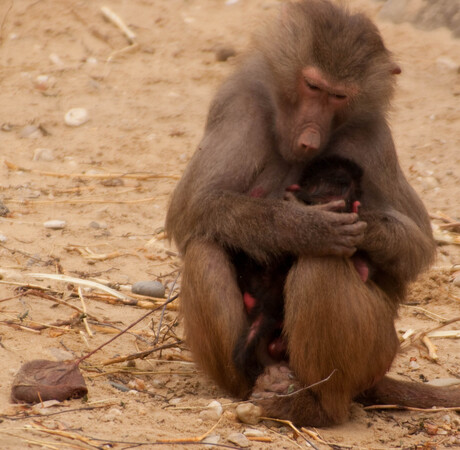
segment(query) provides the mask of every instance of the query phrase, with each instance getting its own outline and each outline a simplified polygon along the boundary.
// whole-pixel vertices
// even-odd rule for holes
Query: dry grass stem
[[[446,326],[456,322],[460,321],[460,317],[456,317],[445,322],[429,330],[421,332],[413,333],[410,338],[405,341],[401,344],[401,349],[406,348],[415,343],[416,341],[421,340],[426,336],[433,337],[433,333],[438,330]],[[444,337],[446,336],[439,335],[436,337]],[[452,337],[449,333],[448,337]],[[455,334],[458,331],[454,330]]]
[[[430,338],[460,338],[460,330],[448,330],[446,331],[436,331],[428,333],[427,336]]]
[[[32,428],[33,429],[40,432],[65,438],[79,441],[85,444],[98,449],[102,447],[99,442],[86,437],[79,434],[65,431],[51,429],[43,425],[36,423],[31,424]],[[86,448],[84,447],[78,447],[81,448]]]
[[[133,252],[122,252],[116,251],[109,253],[97,253],[93,252],[90,248],[77,245],[70,245],[65,247],[65,250],[70,251],[76,251],[86,259],[92,261],[103,261],[113,259],[124,256],[133,256],[140,257],[139,255]]]
[[[31,327],[28,327],[24,325],[19,325],[18,323],[11,321],[1,321],[0,324],[8,325],[9,326],[16,329],[19,329],[37,334],[40,334],[40,331],[35,329]]]
[[[157,308],[159,303],[160,303],[160,299],[158,299],[142,296],[144,298],[149,298],[149,301],[138,300],[135,298],[127,298],[125,299],[115,298],[111,296],[92,294],[86,294],[86,298],[89,298],[103,302],[111,304],[116,304],[120,303],[124,305],[131,306],[136,306],[143,309],[153,309]],[[173,304],[168,304],[167,309],[173,311],[177,310],[178,306]],[[136,294],[129,294],[134,297],[139,295]],[[165,299],[161,299],[161,303],[163,303]]]
[[[378,409],[387,410],[405,410],[409,411],[428,412],[432,413],[435,412],[459,411],[460,411],[460,406],[456,407],[434,408],[421,408],[409,407],[398,405],[371,405],[363,408],[365,410],[380,410]]]
[[[147,350],[128,355],[110,359],[105,361],[100,364],[104,366],[137,359],[143,359],[153,353],[157,351],[165,350],[169,348],[178,347],[183,341],[167,344]]]
[[[134,44],[136,37],[135,33],[131,30],[129,28],[120,17],[107,6],[103,6],[101,9],[102,14],[106,19],[112,23],[121,30],[121,31],[126,37],[129,43],[130,44]]]
[[[44,292],[36,290],[28,290],[23,293],[24,296],[29,295],[38,297],[55,302],[56,303],[63,305],[72,309],[83,315],[85,315],[99,322],[104,322],[93,315],[88,313],[82,309],[63,300],[59,299]]]
[[[115,297],[123,300],[127,300],[127,296],[117,291],[102,284],[91,281],[68,276],[59,274],[37,273],[29,273],[28,276],[41,279],[50,279],[70,283],[76,284],[101,290]]]
[[[406,305],[403,304],[402,306],[408,308],[413,309],[423,314],[429,318],[440,322],[445,322],[449,320],[437,314],[418,306]]]
[[[205,439],[220,423],[222,421],[223,415],[222,415],[216,423],[205,433],[197,437],[195,437],[184,439],[161,439],[154,442],[157,443],[161,443],[172,444],[176,443],[178,444],[195,443],[199,443]]]
[[[106,199],[102,200],[88,199],[79,199],[75,198],[71,199],[41,200],[8,200],[9,203],[15,203],[29,205],[35,205],[58,204],[135,204],[155,201],[158,197],[147,197],[147,198],[131,200],[122,200]]]
[[[304,427],[302,427],[301,430],[303,432],[313,439],[322,444],[329,445],[327,442],[322,439],[318,433],[312,430],[310,430]]]
[[[288,441],[292,444],[299,448],[303,448],[302,446],[293,439],[292,439],[284,434],[281,433],[271,428],[266,427],[268,428],[268,431],[277,436],[283,440],[287,440]],[[269,420],[274,420],[272,419],[266,419]]]
[[[96,174],[88,174],[80,173],[72,174],[60,172],[55,172],[43,171],[21,167],[5,160],[4,162],[8,169],[12,170],[38,174],[39,175],[56,177],[61,178],[70,178],[93,179],[104,179],[121,178],[141,180],[147,180],[163,178],[167,178],[175,180],[178,180],[181,176],[175,175],[157,174],[145,172],[139,173],[118,173]]]
[[[262,436],[258,437],[248,437],[247,435],[247,439],[250,441],[260,442],[265,443],[272,443],[273,441],[273,439],[267,436],[266,437]]]
[[[84,314],[82,320],[85,327],[87,333],[91,339],[94,335],[90,328],[87,319],[87,313],[86,306],[81,288],[79,285],[78,290],[78,295],[82,304],[82,309]]]
[[[299,436],[311,447],[317,449],[317,447],[308,440],[304,435],[291,421],[287,420],[280,419],[276,419],[265,417],[261,417],[262,420],[268,420],[286,425],[292,429],[294,431],[295,435]],[[292,442],[295,442],[298,446],[298,443],[294,441]]]
[[[437,361],[438,360],[438,356],[436,352],[436,350],[437,350],[435,346],[427,336],[422,337],[422,341],[428,350],[429,356],[433,361]]]

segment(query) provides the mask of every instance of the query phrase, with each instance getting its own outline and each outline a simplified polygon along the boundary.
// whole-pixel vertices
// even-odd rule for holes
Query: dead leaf
[[[48,400],[53,400],[63,401],[70,398],[80,398],[87,394],[88,389],[75,361],[60,361],[34,360],[25,363],[19,371],[14,380],[11,394],[11,398],[14,403],[36,403]]]

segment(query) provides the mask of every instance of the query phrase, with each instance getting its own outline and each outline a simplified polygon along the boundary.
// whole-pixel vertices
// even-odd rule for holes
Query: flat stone
[[[160,281],[140,281],[132,284],[132,292],[136,294],[152,297],[159,298],[164,298],[165,294],[165,288]]]

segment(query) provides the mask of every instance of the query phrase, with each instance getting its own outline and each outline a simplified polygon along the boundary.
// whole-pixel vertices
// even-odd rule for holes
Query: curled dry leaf
[[[87,394],[88,390],[84,380],[75,361],[60,361],[34,360],[25,363],[19,371],[14,380],[11,393],[11,398],[14,403],[37,403],[42,401],[53,400],[63,401],[72,398],[80,398]]]

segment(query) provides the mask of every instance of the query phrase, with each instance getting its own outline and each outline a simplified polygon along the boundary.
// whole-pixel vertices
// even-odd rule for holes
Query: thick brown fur
[[[222,387],[235,396],[246,397],[252,390],[252,383],[234,365],[232,354],[235,344],[248,323],[235,272],[226,249],[240,249],[261,263],[288,252],[298,259],[289,272],[285,288],[285,317],[284,330],[289,356],[289,367],[277,372],[291,374],[300,390],[290,396],[280,395],[269,371],[276,372],[278,366],[270,366],[258,379],[253,394],[268,413],[305,425],[329,425],[346,420],[350,401],[363,392],[370,401],[427,406],[424,396],[426,386],[383,378],[399,347],[393,321],[408,284],[433,261],[435,248],[428,213],[402,173],[385,116],[393,92],[394,74],[400,72],[384,45],[375,26],[361,14],[355,15],[324,0],[306,0],[284,5],[279,21],[255,39],[254,47],[237,70],[221,87],[211,105],[203,138],[174,193],[166,220],[167,233],[174,239],[183,256],[182,308],[186,337],[198,363]],[[282,200],[285,187],[298,182],[303,169],[317,154],[342,156],[356,162],[364,171],[362,182],[362,208],[359,214],[334,212],[334,205],[310,206]],[[363,284],[349,258],[357,249],[366,252],[380,276]],[[460,389],[430,389],[429,405],[460,406]]]
[[[264,366],[285,358],[285,344],[280,337],[281,327],[284,317],[284,287],[287,275],[294,261],[292,254],[273,260],[269,265],[258,263],[241,250],[231,256],[236,270],[238,284],[242,293],[252,299],[252,305],[246,305],[250,325],[239,338],[234,350],[234,361],[237,368],[250,380],[254,380],[263,372]],[[341,212],[352,212],[361,197],[361,186],[362,170],[358,165],[347,159],[336,156],[331,156],[313,161],[302,174],[298,185],[288,186],[285,198],[292,201],[300,201],[308,205],[325,204],[335,200],[344,200],[344,205],[336,209]],[[359,258],[359,264],[365,265],[365,255],[353,256],[354,259]],[[366,266],[366,280],[370,271]]]

